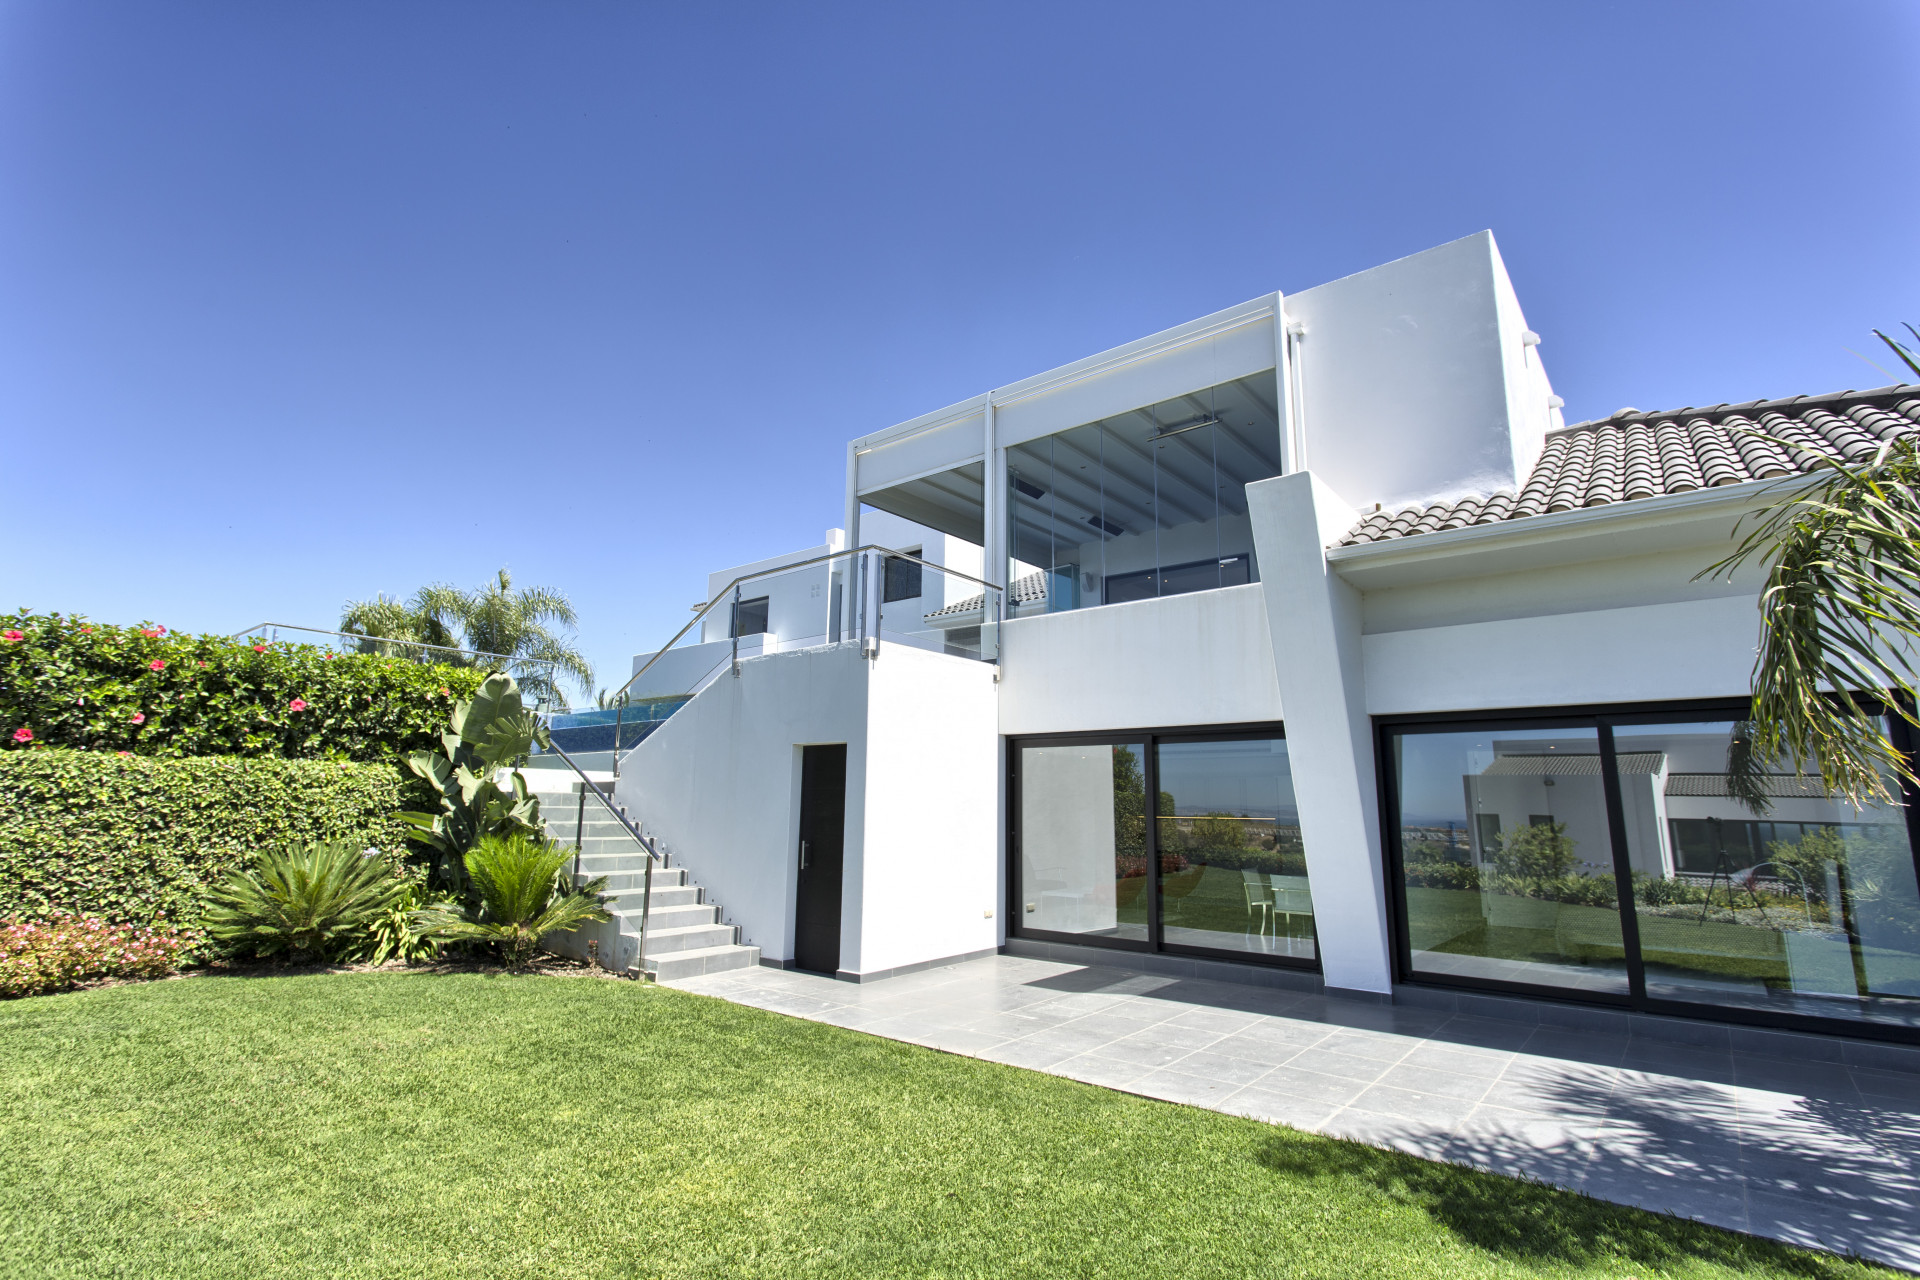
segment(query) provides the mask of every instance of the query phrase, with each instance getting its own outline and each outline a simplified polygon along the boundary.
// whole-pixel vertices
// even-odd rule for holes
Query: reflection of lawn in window
[[[1615,965],[1625,962],[1618,918],[1614,910],[1495,895],[1493,904],[1508,911],[1515,924],[1492,924],[1485,914],[1489,899],[1479,891],[1407,888],[1411,944],[1414,950],[1556,965],[1578,964]]]
[[[1262,915],[1248,909],[1245,878],[1241,869],[1191,865],[1183,870],[1162,875],[1163,916],[1166,927],[1244,936],[1257,934],[1263,926]],[[1290,920],[1284,912],[1278,913],[1268,931],[1271,936],[1301,938],[1311,937],[1311,915],[1295,912]]]
[[[1625,959],[1618,918],[1611,909],[1498,897],[1492,900],[1539,927],[1510,927],[1491,923],[1485,914],[1489,898],[1477,891],[1407,888],[1411,948],[1422,951],[1544,964],[1617,964]],[[1715,977],[1785,989],[1791,986],[1783,935],[1778,929],[1642,913],[1638,918],[1643,958],[1648,967],[1695,976]]]

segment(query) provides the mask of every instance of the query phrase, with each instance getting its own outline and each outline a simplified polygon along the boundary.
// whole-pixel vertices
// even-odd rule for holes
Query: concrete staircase
[[[606,876],[612,922],[584,926],[574,933],[550,935],[546,945],[559,953],[586,958],[588,941],[596,942],[599,962],[623,972],[630,968],[639,946],[643,915],[646,921],[644,971],[657,980],[668,981],[758,965],[761,949],[739,944],[739,927],[721,923],[719,904],[704,901],[704,889],[690,881],[684,868],[668,868],[654,860],[650,910],[645,909],[647,852],[626,827],[590,797],[585,821],[580,831],[579,883]],[[576,824],[550,810],[550,835],[571,845]]]

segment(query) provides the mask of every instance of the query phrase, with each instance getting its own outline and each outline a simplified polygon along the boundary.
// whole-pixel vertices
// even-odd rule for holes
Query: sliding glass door
[[[1410,980],[1578,996],[1665,1012],[1713,1010],[1735,1018],[1789,1024],[1816,1019],[1920,1031],[1920,877],[1903,808],[1851,805],[1825,791],[1818,777],[1775,760],[1744,768],[1737,707],[1723,710],[1558,717],[1481,723],[1423,723],[1383,728],[1390,856],[1398,909],[1402,973]]]
[[[1313,906],[1284,736],[1266,733],[1169,733],[1022,741],[1011,744],[1015,933],[1027,936],[1129,948],[1193,952],[1311,966],[1318,961]]]

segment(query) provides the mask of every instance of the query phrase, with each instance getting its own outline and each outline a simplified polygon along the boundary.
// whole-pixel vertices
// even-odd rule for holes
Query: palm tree
[[[510,659],[504,665],[531,699],[564,706],[557,679],[568,677],[590,692],[595,678],[590,662],[554,628],[576,629],[578,616],[565,595],[548,587],[513,588],[510,571],[502,567],[495,580],[474,591],[437,583],[420,589],[407,603],[377,595],[372,601],[349,602],[342,613],[341,631],[473,650]]]
[[[1758,526],[1730,554],[1700,576],[1719,575],[1755,558],[1769,568],[1761,599],[1761,643],[1753,672],[1750,720],[1736,736],[1728,767],[1730,789],[1760,812],[1769,806],[1760,774],[1777,758],[1818,767],[1825,790],[1855,805],[1898,804],[1898,782],[1920,783],[1910,760],[1894,745],[1887,731],[1887,711],[1918,727],[1913,659],[1920,636],[1920,450],[1911,436],[1886,442],[1873,457],[1857,467],[1833,458],[1816,459],[1816,482],[1761,509]],[[1920,354],[1877,330],[1873,331],[1920,380]],[[1865,692],[1870,698],[1834,697],[1832,691]]]

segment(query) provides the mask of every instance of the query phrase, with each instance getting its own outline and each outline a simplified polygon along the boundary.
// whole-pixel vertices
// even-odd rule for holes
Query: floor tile
[[[1367,1087],[1366,1083],[1286,1066],[1277,1068],[1247,1088],[1261,1092],[1291,1096],[1301,1101],[1342,1105],[1349,1103]]]
[[[1348,1105],[1352,1108],[1396,1116],[1417,1123],[1426,1128],[1448,1128],[1465,1120],[1476,1104],[1475,1100],[1423,1093],[1377,1083],[1367,1088]]]
[[[1382,1086],[1476,1103],[1486,1098],[1495,1081],[1491,1076],[1467,1075],[1406,1063],[1391,1066],[1378,1082]]]
[[[1178,1060],[1176,1069],[1183,1073],[1229,1083],[1237,1087],[1253,1083],[1268,1074],[1277,1064],[1224,1055],[1209,1048],[1193,1052]]]
[[[1320,1131],[1338,1109],[1336,1104],[1313,1101],[1284,1090],[1270,1090],[1249,1086],[1229,1096],[1219,1108],[1227,1113],[1311,1131]]]
[[[1332,1053],[1319,1046],[1301,1051],[1288,1061],[1287,1067],[1316,1072],[1360,1084],[1371,1084],[1385,1074],[1391,1064],[1379,1060]]]

